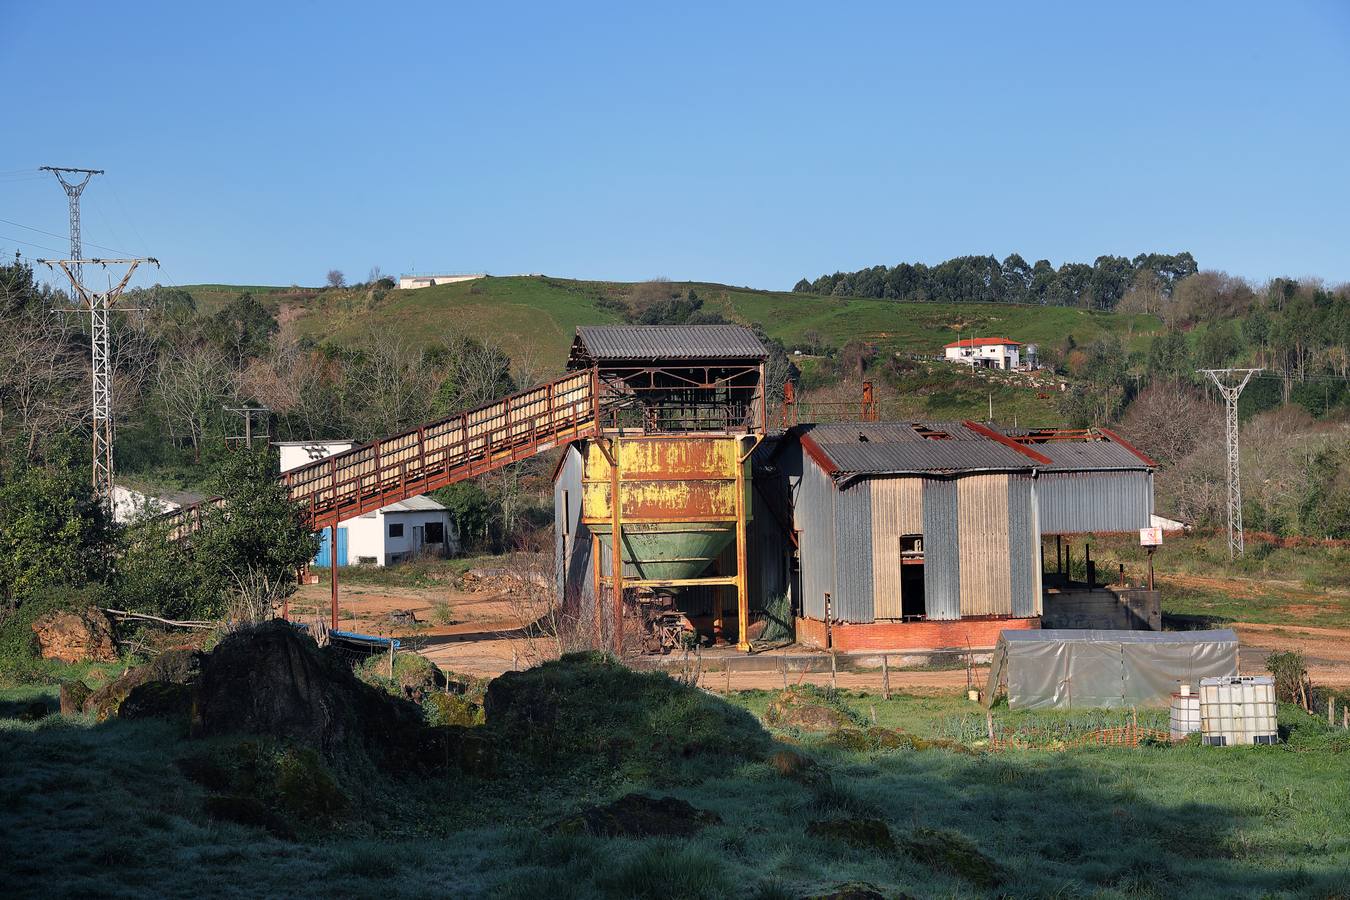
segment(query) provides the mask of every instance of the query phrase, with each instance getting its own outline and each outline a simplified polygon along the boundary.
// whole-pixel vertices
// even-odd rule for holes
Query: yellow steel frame
[[[653,579],[627,578],[623,575],[622,490],[624,482],[615,438],[597,439],[596,446],[608,464],[610,485],[611,573],[607,578],[603,575],[600,554],[601,545],[598,536],[593,537],[595,596],[595,621],[598,634],[602,623],[602,600],[607,586],[612,604],[611,646],[617,654],[623,651],[623,591],[630,587],[733,586],[737,596],[738,634],[737,648],[743,652],[749,652],[748,627],[750,618],[748,584],[748,505],[746,501],[745,463],[763,438],[763,433],[733,437],[740,449],[749,440],[749,447],[738,453],[734,479],[735,505],[734,521],[736,546],[736,570],[734,575],[681,579]],[[714,612],[714,639],[721,639],[724,626],[724,611],[719,593]],[[656,519],[644,518],[644,522],[668,524],[691,520],[686,516],[667,516]],[[681,438],[672,435],[665,439],[677,440]]]

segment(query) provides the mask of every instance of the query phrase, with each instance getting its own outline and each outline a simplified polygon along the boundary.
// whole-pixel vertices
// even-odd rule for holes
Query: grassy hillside
[[[212,284],[181,285],[180,288],[191,295],[199,312],[206,315],[212,314],[243,293],[248,292],[264,302],[270,301],[275,305],[286,295],[314,290],[310,289],[280,286]]]
[[[581,281],[543,277],[504,277],[377,295],[365,291],[327,292],[312,298],[286,301],[303,311],[293,327],[319,342],[360,343],[379,333],[396,332],[411,340],[430,343],[455,328],[495,340],[512,353],[532,353],[543,371],[560,370],[577,325],[617,322],[618,315],[596,304],[604,298],[622,299],[632,287],[624,283]],[[1057,344],[1071,333],[1080,344],[1109,333],[1119,334],[1133,350],[1140,348],[1161,325],[1155,317],[1092,312],[1078,309],[967,303],[946,304],[836,298],[691,282],[672,284],[673,288],[695,288],[707,308],[735,321],[761,323],[769,334],[791,346],[804,343],[807,333],[817,331],[827,345],[840,346],[853,338],[875,342],[880,350],[936,353],[960,331],[964,334],[1004,335],[1025,342]]]

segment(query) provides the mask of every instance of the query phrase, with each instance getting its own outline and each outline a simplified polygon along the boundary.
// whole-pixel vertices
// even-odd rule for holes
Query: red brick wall
[[[967,618],[954,621],[888,622],[861,624],[836,624],[831,627],[833,648],[840,651],[891,650],[961,648],[986,648],[995,646],[1000,631],[1014,629],[1036,629],[1040,627],[1040,618]],[[808,646],[825,648],[826,630],[823,621],[798,617],[796,621],[796,635],[798,642]]]

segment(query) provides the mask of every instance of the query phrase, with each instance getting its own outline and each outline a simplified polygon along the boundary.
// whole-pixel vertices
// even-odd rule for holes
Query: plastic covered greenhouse
[[[1238,638],[1233,630],[1173,632],[1046,629],[1001,631],[992,659],[984,703],[991,706],[1001,687],[1006,686],[1010,708],[1026,709],[1145,706],[1166,704],[1181,683],[1198,685],[1200,678],[1238,675]]]

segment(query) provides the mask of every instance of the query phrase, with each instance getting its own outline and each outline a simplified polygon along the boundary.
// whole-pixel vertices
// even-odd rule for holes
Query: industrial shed
[[[1153,512],[1153,477],[1154,461],[1117,434],[1106,429],[998,429],[1001,433],[1022,447],[1049,460],[1037,466],[1036,496],[1041,535],[1061,535],[1133,531],[1150,525]]]
[[[793,429],[781,457],[790,495],[799,567],[795,599],[799,641],[848,649],[992,646],[1001,630],[1039,627],[1043,607],[1041,535],[1101,531],[1126,531],[1147,525],[1152,509],[1151,462],[1114,435],[1098,431],[1001,431],[969,421],[937,423],[874,423],[801,425]]]
[[[985,694],[985,704],[991,706],[1001,687],[1006,686],[1011,709],[1108,707],[1166,704],[1179,684],[1199,685],[1199,678],[1237,675],[1238,669],[1238,638],[1233,630],[1171,632],[1048,630],[1002,632],[996,644]]]

